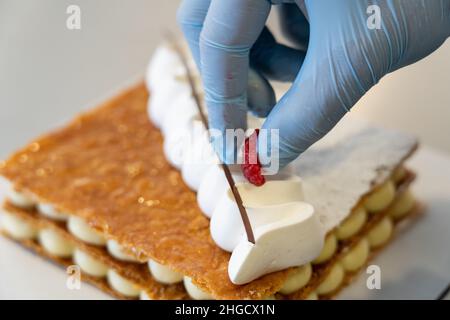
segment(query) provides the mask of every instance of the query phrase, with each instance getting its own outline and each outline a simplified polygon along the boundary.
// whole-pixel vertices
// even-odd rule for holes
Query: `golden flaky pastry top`
[[[66,127],[43,137],[18,152],[1,165],[0,172],[19,190],[29,192],[38,197],[39,201],[51,203],[59,210],[85,218],[92,226],[101,231],[110,239],[114,239],[127,249],[132,251],[143,260],[152,259],[192,278],[196,284],[210,292],[217,298],[236,299],[259,298],[271,295],[280,289],[290,270],[270,274],[243,286],[236,286],[230,282],[227,271],[230,254],[217,247],[210,236],[209,221],[198,208],[195,194],[184,183],[180,173],[170,166],[163,155],[162,135],[148,120],[147,109],[148,94],[144,85],[140,84],[124,92],[93,111],[80,116]]]

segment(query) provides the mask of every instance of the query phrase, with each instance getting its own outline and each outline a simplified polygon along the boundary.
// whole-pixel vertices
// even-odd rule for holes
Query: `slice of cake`
[[[169,138],[174,120],[179,128],[198,118],[194,108],[186,109],[193,102],[178,55],[167,46],[159,50],[148,78],[152,97],[143,83],[131,88],[90,112],[79,117],[66,127],[38,139],[0,164],[0,173],[11,183],[1,218],[1,226],[5,235],[39,254],[64,266],[79,265],[84,279],[119,298],[165,299],[304,299],[331,298],[364,267],[371,257],[391,239],[397,222],[417,211],[418,207],[409,187],[415,176],[403,164],[418,146],[415,140],[400,133],[372,127],[351,125],[351,131],[343,125],[304,154],[289,167],[289,175],[301,175],[304,201],[312,205],[324,229],[324,244],[317,256],[301,265],[263,275],[252,281],[237,285],[231,281],[228,269],[231,254],[220,247],[211,235],[210,217],[227,191],[214,163],[207,170],[199,165],[179,163],[167,155],[173,151]],[[148,121],[147,108],[149,100],[151,119],[165,119],[164,139],[160,130]],[[245,204],[254,193],[245,193],[246,184],[238,185]]]

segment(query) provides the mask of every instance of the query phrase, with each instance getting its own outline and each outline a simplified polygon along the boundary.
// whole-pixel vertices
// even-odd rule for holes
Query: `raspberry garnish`
[[[259,135],[259,129],[255,129],[255,132],[248,138],[246,138],[244,145],[244,162],[241,167],[243,174],[250,183],[256,186],[262,186],[265,182],[265,178],[261,172],[261,165],[257,156],[256,148],[258,135]]]

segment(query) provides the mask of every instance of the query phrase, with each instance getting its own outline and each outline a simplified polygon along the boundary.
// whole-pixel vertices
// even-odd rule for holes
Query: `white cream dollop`
[[[302,201],[303,197],[301,179],[295,176],[291,176],[282,181],[270,180],[259,188],[247,183],[242,183],[237,186],[248,214],[255,237],[255,245],[247,240],[244,226],[237,206],[230,189],[223,195],[212,216],[210,227],[212,237],[218,246],[227,251],[233,252],[229,264],[228,271],[231,281],[236,284],[244,284],[252,281],[265,274],[308,263],[320,254],[324,241],[324,232],[318,217],[312,206]]]
[[[224,195],[229,186],[224,175],[222,168],[218,165],[210,166],[206,172],[204,177],[200,183],[197,195],[197,202],[199,206],[202,211],[207,217],[211,218],[215,209],[220,201],[220,195]],[[234,166],[230,166],[231,173],[236,184],[237,183],[244,182],[244,178],[242,176],[239,172],[239,168]]]
[[[153,89],[151,92],[151,98],[149,101],[149,110],[148,112],[151,120],[156,126],[161,128],[168,110],[175,109],[170,106],[179,107],[180,102],[183,106],[185,102],[189,102],[189,98],[190,88],[188,84],[182,81],[161,80],[158,85],[158,89]],[[184,97],[184,101],[179,99]]]
[[[169,135],[176,130],[187,130],[191,127],[194,120],[198,118],[198,112],[197,107],[193,98],[191,94],[190,87],[185,83],[179,84],[184,88],[174,96],[172,94],[170,98],[171,100],[166,107],[162,116],[162,120],[161,131],[164,136],[165,137]],[[179,112],[181,108],[182,112]]]
[[[266,274],[273,272],[282,270],[307,263],[316,257],[320,252],[323,245],[324,236],[322,227],[318,218],[312,206],[303,202],[291,203],[270,207],[273,219],[271,223],[262,224],[253,228],[255,236],[255,244],[250,243],[245,237],[241,237],[240,241],[233,251],[229,263],[228,272],[231,281],[235,284],[244,284],[252,281]]]
[[[151,96],[149,100],[149,116],[153,123],[158,127],[162,127],[166,114],[170,114],[171,105],[180,106],[191,99],[191,92],[190,87],[186,79],[186,71],[178,54],[174,49],[166,45],[158,48],[152,57],[148,66],[145,78],[147,87],[150,92]],[[189,111],[185,107],[184,112]],[[183,97],[181,100],[177,97]]]
[[[208,133],[201,121],[196,120],[190,128],[186,136],[188,140],[187,141],[183,156],[183,161],[181,169],[183,179],[192,190],[198,192],[199,188],[207,173],[209,168],[219,162],[210,144]]]
[[[164,45],[158,47],[151,58],[147,68],[145,79],[146,84],[148,89],[150,90],[159,84],[161,80],[171,80],[175,78],[179,74],[183,72],[181,61],[176,51],[168,45]]]
[[[222,167],[218,165],[212,165],[207,170],[200,184],[197,194],[197,202],[201,210],[207,217],[211,218],[215,209],[221,200],[221,195],[225,194],[229,188],[229,185],[225,177]],[[279,181],[293,179],[292,168],[293,167],[287,166],[276,175],[266,177],[268,181]],[[230,165],[229,167],[235,183],[237,184],[244,183],[247,181],[243,176],[239,165]],[[298,199],[303,199],[303,192],[299,183],[294,190],[288,191],[288,196],[298,191]]]
[[[298,177],[292,176],[287,181],[267,181],[264,185],[257,187],[246,182],[237,183],[236,185],[250,219],[253,228],[275,222],[281,218],[285,213],[278,207],[290,203],[302,203],[303,199],[303,195],[301,181]],[[233,195],[229,187],[227,186],[213,213],[210,225],[211,235],[215,242],[223,249],[231,252],[237,246],[245,232],[244,226],[236,203]]]

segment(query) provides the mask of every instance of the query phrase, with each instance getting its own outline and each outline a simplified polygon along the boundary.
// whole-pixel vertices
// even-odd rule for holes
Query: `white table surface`
[[[450,158],[423,146],[410,162],[410,167],[418,173],[418,179],[414,186],[414,192],[427,207],[425,214],[412,224],[406,225],[391,244],[382,251],[371,263],[381,267],[381,290],[368,290],[366,286],[367,275],[363,272],[356,281],[339,295],[339,299],[435,299],[450,281],[450,232]],[[80,290],[69,290],[66,286],[67,277],[64,270],[46,261],[6,239],[0,237],[0,299],[109,299],[108,295],[87,284],[83,283]],[[4,193],[4,185],[0,183],[0,198]]]

